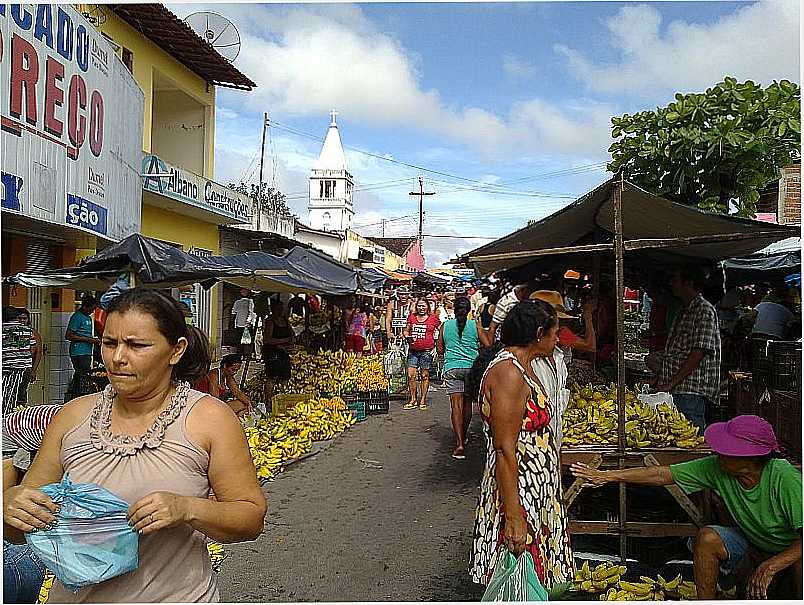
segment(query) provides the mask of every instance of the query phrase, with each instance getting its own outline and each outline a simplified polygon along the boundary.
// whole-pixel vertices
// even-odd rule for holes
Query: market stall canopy
[[[799,233],[799,228],[704,212],[651,194],[625,180],[622,184],[622,218],[624,246],[629,257],[635,253],[658,261],[673,262],[696,259],[719,260],[752,254],[778,241]],[[619,180],[610,179],[563,209],[537,222],[466,254],[457,260],[472,263],[481,274],[523,266],[539,259],[554,263],[557,259],[566,260],[568,255],[579,255],[612,251],[614,235],[613,198],[614,188],[620,186]]]
[[[414,285],[422,287],[444,287],[451,283],[451,279],[425,272],[421,272],[416,275],[413,280]]]
[[[207,258],[186,253],[179,248],[164,242],[137,234],[133,234],[121,241],[106,248],[81,262],[78,266],[34,273],[20,273],[8,278],[8,282],[28,287],[62,287],[80,290],[104,291],[115,282],[120,274],[133,272],[136,284],[148,287],[168,288],[213,281],[222,277],[240,274],[247,275],[247,271],[222,265],[211,258]]]
[[[739,285],[784,278],[795,273],[800,273],[801,261],[801,239],[797,237],[792,237],[773,244],[747,257],[727,259],[723,264],[730,284]]]
[[[382,289],[385,284],[389,279],[388,275],[382,271],[373,268],[358,270],[361,290],[366,291],[376,291]]]
[[[219,264],[238,268],[245,273],[220,277],[222,281],[252,290],[276,292],[304,292],[338,296],[353,294],[358,290],[358,276],[354,268],[336,261],[322,252],[296,246],[283,256],[278,256],[265,252],[249,252],[235,255],[212,257]]]

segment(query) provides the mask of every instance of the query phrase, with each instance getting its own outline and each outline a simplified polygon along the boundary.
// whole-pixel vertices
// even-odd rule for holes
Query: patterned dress
[[[528,525],[527,549],[532,555],[538,576],[543,586],[549,590],[574,578],[574,564],[567,527],[567,521],[561,497],[560,462],[553,436],[549,429],[550,417],[548,400],[539,384],[531,379],[513,354],[503,349],[493,361],[486,373],[497,363],[510,359],[521,372],[531,390],[517,443],[518,463],[518,491]],[[488,585],[500,553],[504,552],[503,540],[504,526],[503,505],[496,481],[497,453],[493,447],[490,423],[490,400],[483,394],[481,409],[488,452],[476,514],[470,574],[474,582]]]

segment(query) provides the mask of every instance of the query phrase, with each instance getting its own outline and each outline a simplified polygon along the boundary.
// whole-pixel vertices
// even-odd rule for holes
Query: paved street
[[[223,602],[291,601],[477,601],[483,593],[469,579],[467,571],[474,511],[483,461],[479,418],[474,419],[466,461],[453,460],[448,398],[442,389],[431,394],[430,410],[402,411],[402,401],[391,401],[391,414],[371,417],[344,433],[323,453],[291,466],[266,488],[269,506],[265,533],[255,542],[226,546],[228,556],[219,575]]]

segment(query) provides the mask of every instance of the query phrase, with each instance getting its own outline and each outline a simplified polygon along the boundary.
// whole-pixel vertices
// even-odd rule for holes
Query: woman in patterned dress
[[[484,372],[480,388],[481,411],[488,448],[487,458],[476,515],[470,573],[474,582],[488,585],[503,546],[517,556],[526,550],[532,554],[537,576],[548,591],[574,579],[573,561],[561,491],[559,454],[549,427],[551,405],[542,386],[531,369],[531,361],[537,357],[551,355],[557,341],[557,317],[553,307],[542,301],[522,301],[515,306],[501,326],[502,347]],[[482,364],[475,364],[474,372],[482,371]]]

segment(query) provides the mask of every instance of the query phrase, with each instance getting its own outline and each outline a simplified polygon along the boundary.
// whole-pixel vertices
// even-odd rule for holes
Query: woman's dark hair
[[[487,304],[497,304],[501,296],[500,291],[495,289],[491,291],[487,294]]]
[[[544,333],[554,327],[557,323],[557,317],[555,309],[547,302],[540,300],[526,300],[518,303],[510,310],[500,328],[500,339],[504,346],[529,346],[537,337],[537,332],[540,327]]]
[[[504,346],[499,342],[488,348],[481,348],[479,353],[465,379],[464,384],[464,395],[467,401],[477,401],[483,376],[490,363]]]
[[[192,383],[208,374],[210,363],[210,344],[205,334],[198,329],[185,323],[183,312],[178,302],[169,296],[156,290],[143,288],[134,288],[126,291],[110,302],[107,311],[107,317],[115,313],[122,314],[131,311],[138,311],[150,315],[156,323],[159,331],[171,345],[175,345],[180,338],[186,338],[188,345],[179,361],[173,368],[172,376],[173,380]]]
[[[468,298],[464,297],[458,297],[454,303],[454,309],[458,330],[459,338],[462,339],[462,335],[467,322],[468,315],[471,310],[471,304]]]
[[[536,338],[539,327],[545,332],[555,327],[558,321],[555,310],[550,304],[540,300],[526,300],[518,303],[510,310],[500,329],[500,342],[489,348],[482,349],[465,379],[465,397],[474,401],[478,398],[483,375],[493,359],[504,346],[529,346]]]
[[[242,363],[242,355],[236,353],[232,353],[226,355],[222,357],[221,362],[221,366],[227,368],[237,364]]]
[[[5,323],[16,321],[20,315],[20,309],[12,306],[6,306],[2,308],[2,321]]]

